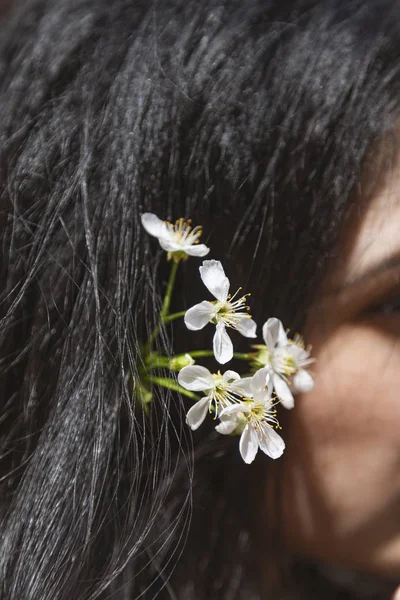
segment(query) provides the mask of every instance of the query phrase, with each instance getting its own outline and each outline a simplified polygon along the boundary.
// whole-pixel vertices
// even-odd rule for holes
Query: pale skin
[[[306,341],[313,345],[315,385],[313,392],[297,397],[295,409],[291,412],[287,444],[283,499],[285,524],[288,542],[294,551],[318,561],[371,572],[400,581],[400,165],[393,168],[362,214],[353,216],[323,287],[311,311],[306,332]],[[395,598],[400,599],[400,588]]]

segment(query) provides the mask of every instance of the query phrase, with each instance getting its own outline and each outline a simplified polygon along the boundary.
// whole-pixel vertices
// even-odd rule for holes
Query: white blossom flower
[[[272,397],[272,383],[268,367],[257,370],[253,377],[249,379],[250,391],[249,398],[223,409],[220,414],[221,424],[215,428],[222,434],[232,433],[238,426],[239,418],[242,422],[243,431],[240,438],[239,449],[243,460],[248,464],[252,463],[259,449],[273,459],[280,458],[286,445],[280,435],[274,430],[280,426],[276,416],[276,401]],[[246,387],[246,381],[242,379],[242,386]]]
[[[248,313],[246,302],[247,294],[235,300],[236,296],[240,289],[232,296],[229,293],[230,283],[220,262],[215,260],[205,260],[199,269],[201,278],[206,287],[216,299],[216,302],[204,301],[194,306],[187,311],[184,318],[186,326],[191,330],[199,330],[203,328],[210,322],[216,325],[216,330],[213,340],[213,349],[216,360],[221,364],[225,364],[233,358],[233,345],[226,331],[226,326],[235,329],[247,338],[255,338],[257,325]]]
[[[299,335],[292,340],[288,338],[281,321],[276,318],[270,318],[265,323],[262,331],[266,347],[259,347],[258,355],[256,360],[256,364],[266,365],[270,370],[274,389],[276,393],[280,398],[283,406],[289,409],[293,408],[294,404],[294,400],[293,393],[300,392],[307,392],[312,390],[314,383],[312,376],[305,368],[315,360],[310,357],[310,352],[305,347]]]
[[[186,421],[193,431],[197,429],[203,422],[206,416],[207,412],[213,412],[216,419],[221,410],[229,406],[233,402],[237,402],[242,393],[240,375],[234,371],[230,370],[226,371],[223,375],[221,373],[213,374],[205,367],[198,365],[186,366],[179,372],[178,379],[179,384],[184,388],[191,391],[202,391],[207,393],[188,411]]]
[[[141,221],[144,228],[149,234],[157,238],[163,250],[167,251],[173,258],[179,260],[183,258],[187,258],[187,255],[201,257],[206,256],[210,250],[205,244],[199,244],[199,239],[202,233],[202,229],[200,226],[192,228],[190,221],[186,221],[182,218],[177,220],[175,224],[160,220],[154,213],[144,213],[141,217]]]

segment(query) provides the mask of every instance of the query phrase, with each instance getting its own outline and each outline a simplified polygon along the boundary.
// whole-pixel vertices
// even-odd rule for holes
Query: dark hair
[[[252,312],[257,321],[274,314],[294,329],[302,326],[319,282],[335,253],[335,243],[352,206],[365,159],[374,142],[393,130],[400,111],[400,3],[392,0],[153,0],[31,0],[21,3],[4,25],[0,42],[0,224],[2,245],[0,279],[1,320],[0,329],[1,396],[0,429],[1,524],[0,561],[1,598],[5,600],[46,600],[164,598],[191,600],[235,600],[261,597],[273,578],[258,582],[261,565],[249,568],[261,537],[256,504],[263,498],[266,469],[281,469],[263,457],[250,467],[240,464],[236,441],[214,434],[212,424],[193,439],[184,421],[186,403],[175,393],[155,388],[150,414],[135,410],[131,382],[141,363],[140,345],[155,323],[167,267],[164,255],[140,227],[140,214],[149,210],[164,218],[190,217],[202,224],[215,258],[221,258],[232,282],[253,292]],[[198,298],[197,269],[192,260],[180,272],[180,307]],[[167,353],[171,348],[171,330],[166,328],[160,342]],[[185,332],[174,328],[174,344],[184,346]],[[282,592],[276,587],[270,596],[277,600]],[[269,545],[284,544],[279,534]]]

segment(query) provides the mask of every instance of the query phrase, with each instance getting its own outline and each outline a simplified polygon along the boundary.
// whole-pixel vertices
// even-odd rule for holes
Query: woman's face
[[[345,238],[323,290],[311,311],[305,340],[313,345],[315,386],[312,392],[298,397],[295,408],[290,415],[283,497],[286,531],[289,544],[299,553],[319,560],[372,571],[382,575],[400,577],[400,284],[400,167],[398,167],[374,197],[363,215],[357,215],[357,223]]]

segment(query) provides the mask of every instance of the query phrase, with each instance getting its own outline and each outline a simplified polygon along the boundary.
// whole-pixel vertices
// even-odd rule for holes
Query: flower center
[[[215,387],[208,391],[207,394],[209,398],[210,412],[214,412],[214,418],[217,418],[219,410],[223,409],[238,401],[238,396],[228,383],[224,382],[222,375],[219,373],[211,375],[216,383]]]
[[[289,377],[295,374],[298,370],[298,365],[296,360],[290,353],[283,349],[281,349],[274,353],[271,361],[274,371],[284,376]]]
[[[264,405],[256,403],[255,402],[251,410],[250,417],[252,421],[257,423],[263,421],[264,419],[264,415],[265,409]]]
[[[250,406],[251,409],[249,413],[244,413],[247,421],[250,424],[257,430],[263,427],[272,427],[280,430],[281,427],[277,418],[277,413],[276,404],[278,403],[276,399],[272,398],[270,402],[264,403],[251,400],[247,400],[247,402]]]
[[[168,231],[174,241],[178,244],[184,247],[190,245],[197,244],[199,243],[199,239],[202,234],[202,226],[197,226],[193,229],[191,225],[191,220],[185,221],[182,217],[173,224],[167,222]]]
[[[227,301],[216,301],[212,303],[215,305],[215,322],[222,322],[227,326],[233,328],[237,327],[241,320],[246,319],[251,319],[251,315],[247,311],[251,310],[247,305],[247,297],[252,294],[246,294],[236,300],[235,298],[242,288],[239,288],[233,296],[229,295]]]

